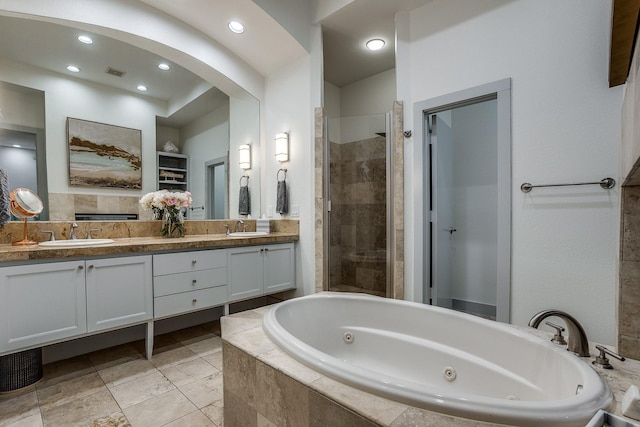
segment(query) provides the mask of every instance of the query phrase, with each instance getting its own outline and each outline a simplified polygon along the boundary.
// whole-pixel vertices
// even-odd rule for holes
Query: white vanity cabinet
[[[226,304],[227,290],[227,249],[222,249],[198,251],[154,255],[153,262],[153,274],[154,318],[162,318]]]
[[[0,268],[0,353],[24,348],[80,335],[87,332],[86,302],[85,295],[85,263],[81,260],[75,261],[25,265]]]
[[[87,260],[85,264],[86,274],[87,324],[88,333],[144,322],[153,318],[152,262],[152,255]]]
[[[243,247],[228,249],[229,288],[228,297],[229,302],[242,300],[295,288],[295,269],[294,244],[290,243]]]

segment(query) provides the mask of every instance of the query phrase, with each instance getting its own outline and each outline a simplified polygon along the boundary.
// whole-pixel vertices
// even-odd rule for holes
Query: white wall
[[[453,187],[454,225],[457,230],[453,239],[454,261],[452,299],[480,303],[496,306],[497,262],[497,156],[497,100],[491,100],[451,110],[453,150]]]
[[[205,206],[206,200],[206,162],[227,155],[229,144],[229,104],[225,104],[190,123],[181,130],[181,139],[183,143],[183,154],[189,155],[188,189],[192,193],[193,207]],[[189,219],[205,219],[206,210],[196,209],[189,213]]]
[[[622,127],[621,150],[621,181],[627,177],[640,157],[640,120],[635,120],[640,111],[640,37],[636,43],[624,95],[624,101],[622,111]]]
[[[38,192],[36,177],[36,150],[30,149],[0,146],[0,168],[6,172],[8,181],[8,189],[12,190],[18,187],[23,187]]]
[[[406,117],[405,130],[421,126],[412,122],[413,103],[508,77],[512,77],[512,282],[511,317],[513,323],[523,325],[539,310],[553,307],[567,311],[583,323],[590,339],[610,344],[615,342],[616,258],[619,232],[618,189],[605,191],[596,186],[560,189],[538,189],[526,196],[518,189],[522,182],[555,183],[599,180],[607,176],[618,178],[620,127],[622,88],[608,89],[608,65],[611,3],[598,0],[522,0],[477,2],[473,0],[435,0],[410,13],[410,46],[399,53],[398,61],[409,66],[410,91],[403,88],[405,107],[412,110]],[[408,162],[406,189],[406,296],[411,300],[415,269],[413,225],[413,183],[419,172]],[[412,146],[422,141],[408,140],[404,159],[412,159]]]
[[[344,86],[340,88],[340,113],[342,117],[384,113],[391,110],[396,97],[395,69],[391,69],[353,83]]]
[[[165,115],[167,105],[152,98],[137,96],[131,93],[88,83],[26,65],[2,61],[0,65],[0,74],[4,81],[45,91],[45,117],[48,188],[49,193],[69,193],[115,195],[119,194],[136,195],[155,190],[156,182],[156,142],[155,119],[156,115]],[[68,154],[66,124],[67,117],[75,118],[142,130],[142,190],[124,190],[90,187],[68,186]]]
[[[315,224],[314,199],[314,153],[312,112],[309,107],[311,104],[310,57],[304,57],[268,77],[265,82],[265,101],[263,111],[265,119],[265,145],[263,149],[263,194],[262,205],[267,214],[276,207],[276,175],[279,168],[288,168],[287,177],[290,212],[292,205],[300,205],[300,240],[297,246],[296,259],[296,271],[299,295],[314,293],[315,243],[314,228]],[[275,159],[273,137],[280,132],[289,132],[289,162],[280,163]],[[274,218],[290,218],[290,215],[282,215],[275,213]]]

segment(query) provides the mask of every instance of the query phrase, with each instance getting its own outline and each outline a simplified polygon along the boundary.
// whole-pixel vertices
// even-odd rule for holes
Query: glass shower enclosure
[[[328,151],[327,198],[330,202],[328,218],[329,238],[329,278],[328,291],[358,292],[381,296],[388,296],[389,273],[388,256],[389,188],[389,177],[390,140],[388,131],[390,118],[388,114],[330,118],[327,123]]]

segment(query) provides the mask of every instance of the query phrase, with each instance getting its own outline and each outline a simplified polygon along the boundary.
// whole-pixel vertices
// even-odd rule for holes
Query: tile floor
[[[221,427],[223,423],[222,345],[220,334],[220,322],[216,321],[156,337],[152,361],[145,360],[143,341],[126,344],[45,365],[43,380],[23,391],[0,395],[0,426],[23,427],[40,426],[69,427],[74,426],[109,427],[210,426]]]

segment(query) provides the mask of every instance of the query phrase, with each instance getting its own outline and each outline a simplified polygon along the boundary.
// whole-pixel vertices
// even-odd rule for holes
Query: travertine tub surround
[[[221,318],[223,349],[224,414],[226,427],[275,426],[331,426],[336,425],[406,427],[410,426],[469,427],[473,426],[484,427],[498,425],[449,416],[413,407],[364,392],[331,379],[296,361],[281,350],[267,337],[262,328],[262,317],[271,307],[262,307]],[[640,361],[627,359],[624,363],[612,360],[613,370],[594,368],[608,383],[614,395],[615,405],[610,411],[620,416],[621,401],[630,385],[638,383],[640,376]],[[528,327],[517,327],[549,340],[551,334]],[[594,343],[590,344],[590,353],[597,354]],[[587,363],[591,363],[592,358],[581,358]]]

